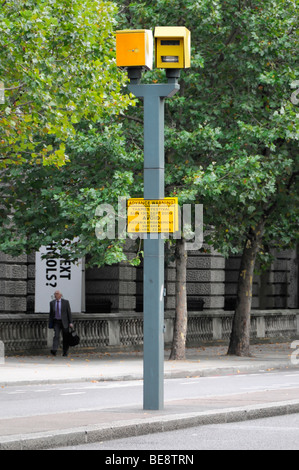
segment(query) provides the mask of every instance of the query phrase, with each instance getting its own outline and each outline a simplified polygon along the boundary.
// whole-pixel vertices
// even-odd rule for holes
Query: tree
[[[166,102],[166,190],[168,196],[177,195],[180,203],[203,203],[205,225],[214,229],[206,240],[225,255],[241,253],[243,257],[238,294],[239,299],[235,317],[230,353],[249,354],[248,328],[250,317],[252,270],[257,256],[265,260],[269,257],[268,250],[274,247],[286,247],[295,242],[298,218],[298,193],[296,185],[298,176],[298,119],[295,106],[290,100],[292,82],[298,78],[298,37],[296,31],[296,9],[292,0],[239,0],[216,1],[166,0],[133,2],[118,0],[119,10],[117,28],[153,28],[157,25],[184,25],[192,32],[192,68],[181,73],[179,94]],[[60,96],[56,109],[65,116],[56,137],[43,129],[46,122],[59,127],[47,97],[45,109],[40,106],[36,119],[42,118],[40,127],[31,123],[35,140],[12,130],[24,123],[19,110],[13,124],[0,121],[8,137],[13,132],[9,149],[5,146],[5,166],[20,160],[24,166],[11,166],[10,171],[3,171],[3,182],[7,185],[2,191],[1,214],[3,218],[0,249],[15,254],[36,249],[42,241],[80,238],[72,243],[72,255],[79,256],[90,252],[98,264],[123,259],[122,241],[97,240],[95,236],[96,219],[95,208],[102,202],[114,203],[119,195],[142,195],[142,104],[124,111],[129,96],[111,93],[124,78],[116,71],[109,40],[98,49],[92,46],[92,53],[100,55],[111,71],[113,85],[104,80],[105,88],[96,98],[90,98],[88,111],[83,110],[84,99],[79,94],[74,115],[65,106],[77,89],[68,89]],[[59,166],[62,155],[70,155],[71,162],[59,168],[42,166],[37,161],[43,153]],[[68,76],[78,70],[67,54],[58,58],[58,64],[67,68],[55,76]],[[84,65],[74,82],[83,86],[85,71],[90,82],[94,79],[83,59],[84,51],[80,45],[79,53]],[[148,83],[166,81],[164,71],[155,70],[144,74],[143,80]],[[33,94],[35,82],[40,86],[41,91],[56,90],[49,81],[42,86],[33,74],[30,91],[39,104],[40,94]],[[20,18],[12,3],[6,2],[21,28],[28,21]],[[72,27],[65,22],[66,45],[73,43]],[[38,2],[42,11],[55,5],[61,15],[60,7],[52,0],[48,3]],[[47,53],[53,58],[59,49],[53,39]],[[184,285],[183,269],[178,269],[177,285]],[[20,77],[8,82],[10,88],[23,84]],[[60,21],[52,26],[47,27],[51,33],[60,31]],[[22,2],[31,16],[33,2]],[[186,319],[186,309],[183,301],[181,310]],[[6,81],[1,68],[1,81]],[[12,61],[6,69],[13,70]],[[77,2],[75,12],[81,11]],[[60,145],[65,142],[66,152]]]
[[[174,334],[170,356],[170,360],[185,360],[185,348],[187,332],[187,303],[186,286],[187,259],[186,242],[182,237],[181,239],[177,240],[175,248],[176,270],[176,315],[174,327]]]
[[[122,133],[121,115],[127,107],[135,102],[123,91],[127,78],[115,65],[115,40],[114,35],[116,6],[110,2],[98,0],[72,0],[55,1],[28,0],[20,2],[5,1],[0,14],[0,77],[5,83],[6,104],[0,105],[1,183],[0,187],[1,203],[0,251],[14,255],[36,251],[42,245],[55,242],[58,255],[74,259],[87,255],[90,263],[98,265],[116,262],[126,259],[122,249],[125,240],[96,239],[96,230],[99,219],[95,214],[98,206],[108,202],[117,206],[119,196],[127,196],[133,185],[133,168],[138,168],[138,156],[134,148],[128,155]],[[64,240],[70,240],[66,248]]]
[[[225,255],[242,253],[237,305],[229,350],[229,354],[248,355],[252,278],[257,256],[264,262],[273,247],[286,247],[296,242],[298,217],[298,191],[296,186],[298,175],[298,117],[294,104],[290,102],[292,82],[298,78],[298,39],[296,23],[296,6],[291,0],[275,1],[206,1],[160,1],[153,3],[147,0],[140,3],[118,1],[123,5],[123,21],[132,28],[152,28],[157,25],[183,25],[191,30],[192,46],[192,68],[181,75],[181,92],[167,102],[166,151],[167,172],[166,182],[169,195],[178,195],[180,203],[204,203],[204,223],[213,229],[207,240]],[[163,80],[163,72],[156,71],[147,75],[147,80]]]
[[[200,190],[211,203],[207,211],[214,212],[207,217],[213,217],[216,229],[209,235],[209,243],[223,253],[229,253],[241,254],[241,262],[237,293],[237,302],[233,326],[228,353],[239,355],[250,355],[250,316],[252,293],[252,282],[257,259],[260,266],[266,266],[271,258],[271,250],[279,250],[294,246],[298,240],[298,168],[298,164],[294,146],[294,153],[283,157],[280,150],[271,157],[266,159],[263,155],[248,156],[230,161],[221,166],[211,166],[207,168],[204,174],[198,174],[198,180],[193,183],[200,186]]]
[[[116,8],[114,4],[108,1],[96,0],[25,0],[7,0],[2,2],[0,14],[0,79],[5,85],[5,104],[0,106],[0,168],[30,162],[46,165],[54,164],[60,167],[68,158],[65,149],[65,142],[73,139],[76,133],[77,123],[85,119],[92,123],[107,115],[115,116],[128,106],[129,101],[128,96],[122,93],[124,82],[124,75],[119,72],[115,64],[113,31]]]
[[[2,184],[0,188],[1,201],[0,214],[2,221],[0,228],[0,250],[15,256],[24,253],[30,253],[38,250],[40,246],[55,242],[57,255],[75,260],[87,255],[89,265],[111,264],[127,259],[121,248],[127,240],[117,238],[118,227],[116,226],[115,239],[105,238],[97,238],[97,230],[102,217],[97,215],[97,209],[108,203],[114,208],[117,216],[119,196],[129,197],[134,191],[138,191],[138,182],[133,176],[133,170],[138,164],[137,157],[133,154],[127,155],[124,149],[124,138],[119,124],[107,126],[103,123],[95,123],[92,131],[87,124],[85,131],[82,126],[71,143],[67,143],[66,148],[70,161],[59,167],[52,165],[46,166],[28,163],[18,166],[13,166],[8,170],[2,172]],[[69,244],[65,246],[64,240],[69,240]]]
[[[284,2],[265,2],[261,5],[256,2],[254,9],[246,7],[239,11],[238,20],[234,27],[234,38],[220,59],[231,67],[227,77],[232,90],[229,114],[233,114],[232,119],[226,119],[227,132],[222,125],[218,142],[219,148],[214,171],[212,164],[206,171],[202,188],[205,188],[206,214],[216,229],[210,241],[224,253],[242,253],[238,286],[237,303],[228,354],[249,355],[250,316],[252,292],[252,282],[257,256],[261,254],[260,261],[268,257],[270,249],[292,246],[298,239],[298,133],[299,125],[295,107],[290,101],[291,84],[296,75],[296,63],[298,59],[293,53],[299,45],[294,22],[295,12],[293,2]],[[228,151],[230,156],[223,165],[219,160],[219,156],[223,157]],[[214,191],[211,201],[207,193]]]

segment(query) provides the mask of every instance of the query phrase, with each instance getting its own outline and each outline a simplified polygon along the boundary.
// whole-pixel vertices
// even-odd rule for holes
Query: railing
[[[113,350],[130,350],[142,347],[143,339],[143,318],[142,313],[131,312],[123,314],[74,314],[74,325],[81,339],[80,344],[77,348],[93,348],[104,351]],[[31,353],[49,350],[51,343],[51,332],[48,328],[48,315],[20,314],[2,314],[0,318],[0,340],[4,343],[5,353],[11,354],[21,352]],[[187,346],[193,347],[209,342],[228,341],[232,326],[233,312],[218,310],[191,312],[188,315]],[[299,337],[299,310],[295,309],[288,310],[277,310],[253,311],[251,318],[251,339],[268,338],[280,338],[286,339]],[[174,316],[166,312],[165,317],[165,345],[171,345],[173,333]]]

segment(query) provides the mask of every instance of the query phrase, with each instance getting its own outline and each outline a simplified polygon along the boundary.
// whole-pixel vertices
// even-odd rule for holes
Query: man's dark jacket
[[[72,317],[70,305],[68,300],[62,299],[60,300],[61,304],[61,317],[63,328],[67,329],[68,328],[70,323],[72,323]],[[49,327],[49,328],[53,328],[54,326],[55,312],[56,304],[56,300],[50,301]]]

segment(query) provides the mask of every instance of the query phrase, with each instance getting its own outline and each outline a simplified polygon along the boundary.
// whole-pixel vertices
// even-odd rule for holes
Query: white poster
[[[41,247],[35,258],[35,313],[49,313],[49,302],[54,299],[54,292],[57,290],[61,291],[63,298],[70,301],[71,311],[78,313],[84,311],[84,278],[83,274],[84,266],[83,260],[79,260],[75,263],[61,258],[54,258],[42,259],[42,255],[49,254],[53,251],[54,244]]]

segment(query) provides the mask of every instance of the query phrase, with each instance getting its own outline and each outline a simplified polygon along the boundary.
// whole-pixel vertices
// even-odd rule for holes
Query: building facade
[[[135,267],[122,263],[117,265],[85,269],[82,290],[84,299],[82,311],[74,312],[75,322],[82,335],[81,345],[100,349],[142,346],[143,266]],[[217,252],[205,253],[191,250],[188,254],[187,285],[188,325],[187,342],[193,345],[217,339],[227,340],[230,332],[232,317],[235,306],[240,257],[233,257],[226,259]],[[47,312],[35,312],[36,278],[35,255],[23,255],[16,258],[0,253],[0,341],[3,341],[7,352],[15,352],[21,350],[45,350],[49,342],[49,333],[47,329]],[[299,330],[298,279],[298,257],[295,250],[289,250],[277,254],[269,270],[254,277],[252,309],[253,336],[285,337],[296,336]],[[175,309],[175,265],[173,261],[165,270],[165,342],[170,344],[173,330],[173,321]]]

